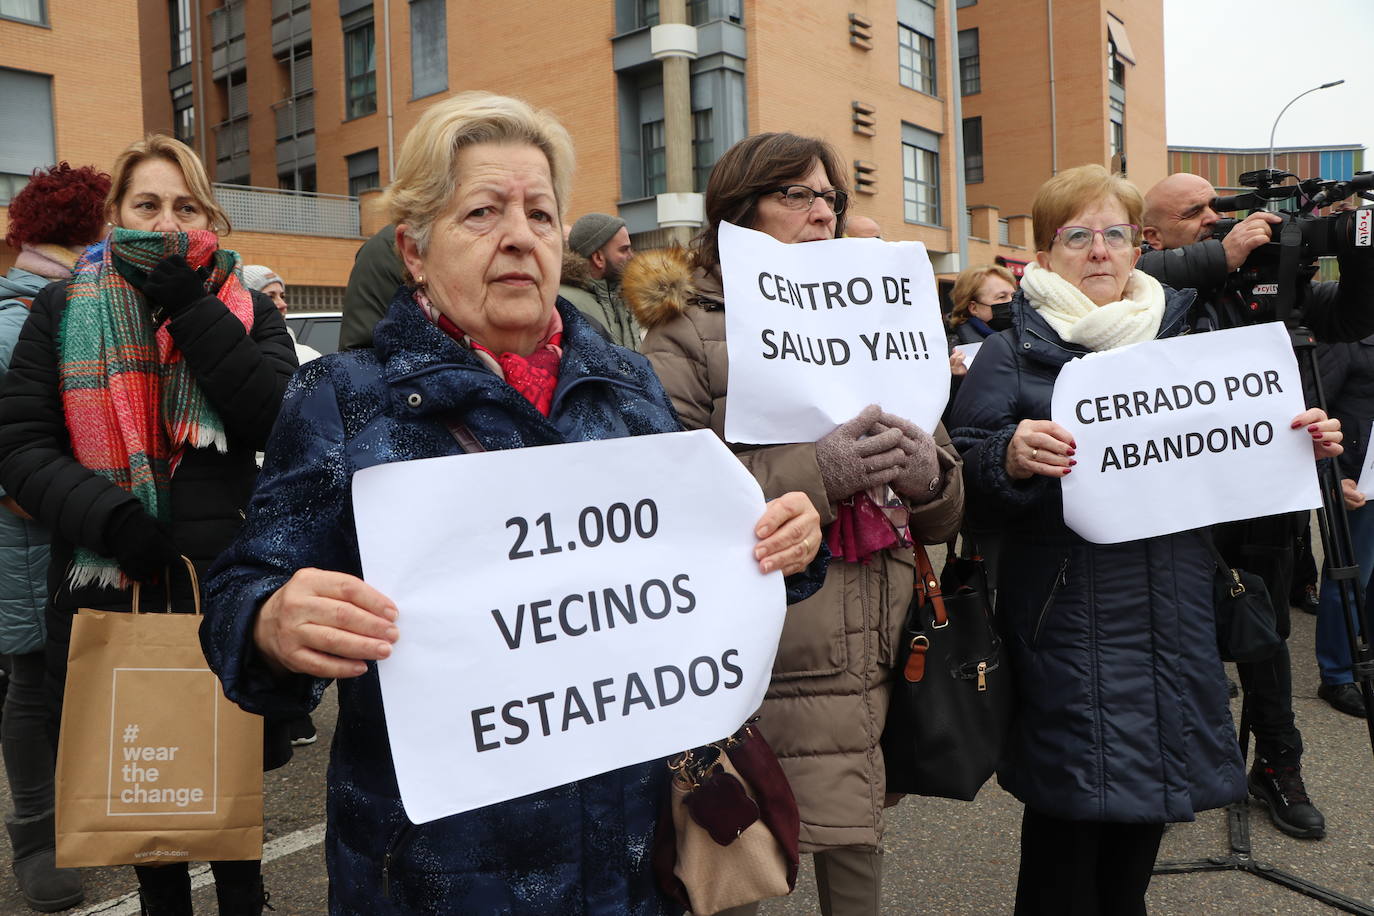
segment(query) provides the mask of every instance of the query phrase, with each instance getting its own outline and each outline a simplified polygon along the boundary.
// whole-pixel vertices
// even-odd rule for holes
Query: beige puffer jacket
[[[801,813],[801,849],[810,852],[837,847],[878,847],[882,838],[885,769],[879,743],[888,708],[890,683],[904,617],[911,598],[914,575],[910,550],[892,549],[865,565],[833,560],[821,591],[789,609],[760,723],[791,782]],[[724,305],[718,277],[692,272],[684,252],[671,250],[640,253],[628,266],[621,290],[625,299],[648,332],[643,347],[687,429],[712,428],[723,440],[727,376]],[[770,499],[792,490],[806,491],[821,514],[822,525],[834,520],[834,507],[828,502],[812,443],[758,447],[730,445]],[[944,542],[958,531],[964,502],[959,458],[942,426],[935,436],[946,478],[942,494],[911,512],[911,530],[926,543]]]

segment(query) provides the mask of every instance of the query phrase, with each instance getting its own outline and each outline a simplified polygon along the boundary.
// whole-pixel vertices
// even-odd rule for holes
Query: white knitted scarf
[[[1079,289],[1062,277],[1031,262],[1025,268],[1021,286],[1031,304],[1064,341],[1081,345],[1092,351],[1105,350],[1156,338],[1163,317],[1165,304],[1163,288],[1157,280],[1138,270],[1131,271],[1121,300],[1097,306]]]

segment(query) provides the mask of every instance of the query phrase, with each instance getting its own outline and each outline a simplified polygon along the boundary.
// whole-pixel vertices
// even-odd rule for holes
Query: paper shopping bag
[[[111,613],[82,609],[73,620],[56,774],[56,864],[64,867],[261,858],[263,833],[262,718],[240,710],[223,696],[218,679],[208,668],[198,641],[199,613]]]

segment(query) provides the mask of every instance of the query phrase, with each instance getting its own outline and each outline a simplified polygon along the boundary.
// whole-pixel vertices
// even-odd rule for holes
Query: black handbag
[[[936,579],[923,545],[915,545],[916,582],[903,633],[888,716],[882,738],[888,792],[972,800],[996,769],[1012,713],[1011,681],[990,604],[987,579],[981,558],[949,557],[940,581]]]
[[[1257,662],[1272,657],[1283,642],[1277,631],[1276,616],[1266,586],[1259,575],[1230,567],[1209,534],[1205,535],[1216,562],[1216,570],[1213,586],[1218,651],[1224,662]]]

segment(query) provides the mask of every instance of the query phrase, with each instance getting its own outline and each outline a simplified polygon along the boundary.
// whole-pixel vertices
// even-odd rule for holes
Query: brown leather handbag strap
[[[924,601],[933,605],[936,628],[947,625],[948,619],[938,578],[935,574],[924,545],[917,542],[914,546],[914,553],[916,568],[916,578],[915,589]]]

